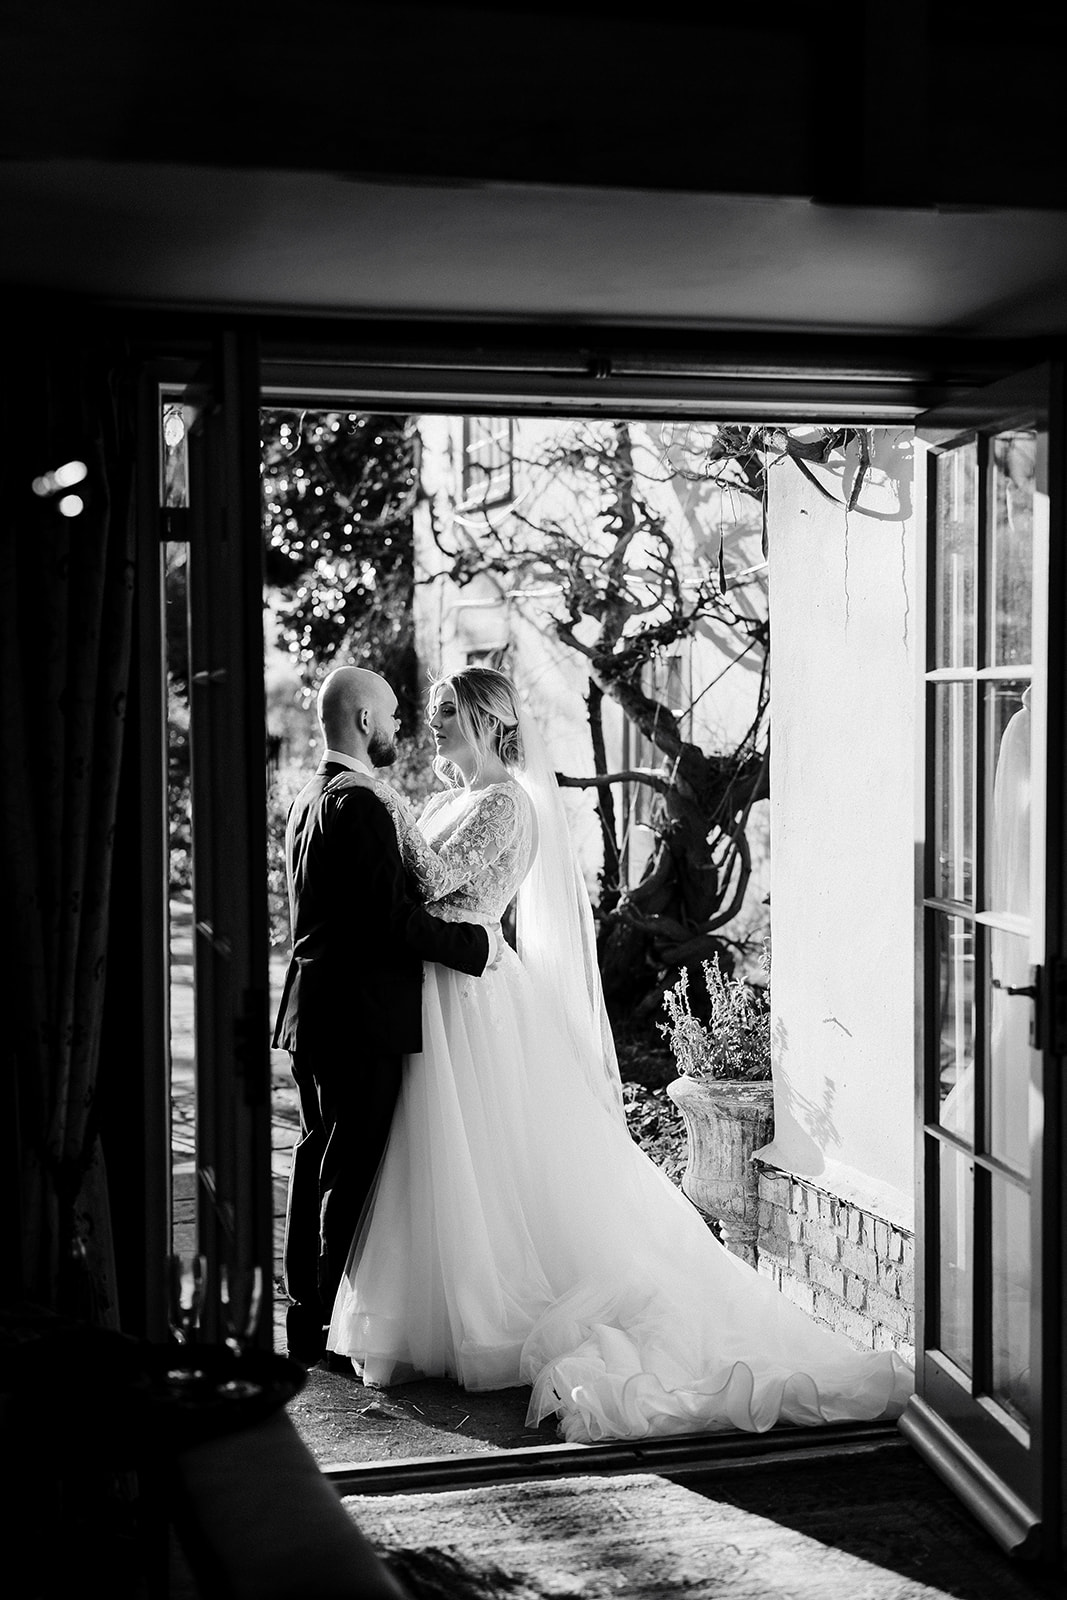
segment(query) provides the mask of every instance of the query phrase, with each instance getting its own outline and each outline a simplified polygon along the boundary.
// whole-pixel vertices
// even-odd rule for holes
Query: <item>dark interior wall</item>
[[[511,181],[825,197],[835,203],[1062,206],[1067,198],[1062,161],[1067,100],[1061,93],[1059,60],[1035,15],[1021,28],[990,29],[962,0],[915,0],[895,6],[867,0],[837,10],[770,3],[754,8],[596,4],[424,4],[313,0],[298,5],[248,0],[190,0],[176,8],[147,0],[7,0],[0,22],[0,157],[72,156],[317,170],[447,182]]]
[[[524,4],[361,4],[356,0],[187,0],[178,8],[153,0],[6,0],[0,11],[0,161],[62,157],[338,172],[375,180],[457,184],[518,182],[821,198],[835,204],[1067,207],[1060,60],[1029,13],[1025,40],[987,28],[960,0],[918,0],[892,7],[866,0],[840,9],[770,3],[754,8]],[[144,1098],[115,1096],[107,1120],[121,1268],[135,1282],[162,1219],[144,1205],[152,1157]],[[884,357],[866,342],[835,357],[822,336],[786,349],[777,333],[763,345],[746,333],[742,368],[762,379],[762,358],[777,372],[888,364],[923,389],[963,371],[959,351],[910,353],[894,338]],[[116,868],[113,971],[128,971],[142,943],[146,868],[135,738],[131,731],[120,858]],[[152,1022],[116,990],[105,1041],[109,1060],[141,1061]],[[741,359],[728,338],[717,338],[708,360],[732,371]],[[383,325],[365,334],[372,347],[397,346],[397,329]],[[134,1298],[124,1294],[124,1312],[141,1326]],[[481,349],[492,343],[484,330],[469,337]],[[410,337],[425,346],[427,330],[418,326]]]

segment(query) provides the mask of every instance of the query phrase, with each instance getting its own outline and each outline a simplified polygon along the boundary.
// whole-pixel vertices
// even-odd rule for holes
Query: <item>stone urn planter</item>
[[[683,1192],[710,1222],[724,1246],[755,1267],[758,1232],[758,1174],[751,1156],[773,1138],[769,993],[767,984],[758,985],[723,971],[718,955],[700,964],[705,994],[694,1012],[689,969],[683,968],[677,983],[663,995],[668,1022],[658,1026],[669,1043],[681,1076],[667,1085],[667,1093],[683,1117],[687,1138],[687,1163],[680,1182]],[[761,966],[769,979],[769,955],[765,944]]]
[[[711,1223],[724,1246],[755,1267],[758,1230],[758,1171],[752,1160],[753,1153],[773,1139],[773,1089],[770,1081],[744,1081],[683,1075],[667,1085],[667,1093],[683,1117],[687,1138],[687,1162],[681,1181],[682,1191]]]

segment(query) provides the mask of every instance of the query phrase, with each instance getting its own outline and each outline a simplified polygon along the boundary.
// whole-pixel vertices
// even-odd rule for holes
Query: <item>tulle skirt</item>
[[[408,1058],[390,1140],[334,1306],[327,1346],[350,1357],[365,1382],[386,1387],[419,1376],[450,1376],[471,1391],[530,1385],[529,1423],[556,1415],[562,1438],[586,1442],[722,1429],[766,1430],[779,1421],[804,1424],[889,1417],[900,1412],[912,1387],[912,1369],[896,1354],[857,1351],[842,1337],[814,1323],[760,1274],[720,1246],[692,1205],[630,1138],[622,1118],[603,1105],[576,1062],[550,997],[537,994],[510,947],[496,970],[477,980],[428,964],[424,984],[422,1053]]]

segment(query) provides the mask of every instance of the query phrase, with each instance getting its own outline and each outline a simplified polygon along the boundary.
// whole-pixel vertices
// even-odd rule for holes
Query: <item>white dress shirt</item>
[[[372,778],[376,776],[375,771],[359,759],[342,752],[327,748],[323,753],[322,759],[324,763],[338,764],[348,769],[362,773]]]

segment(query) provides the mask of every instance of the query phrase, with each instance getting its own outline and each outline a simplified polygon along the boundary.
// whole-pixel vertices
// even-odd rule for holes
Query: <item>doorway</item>
[[[376,404],[381,402],[381,394],[369,395],[366,390],[354,391],[343,388],[339,389],[335,383],[329,395],[323,396],[320,390],[310,390],[301,396],[302,399],[335,402],[339,400],[343,403],[350,403],[352,392],[358,393],[363,401],[373,397]],[[292,400],[292,391],[284,386],[280,392],[271,393],[268,388],[267,398],[273,401]],[[436,414],[442,415],[449,414],[443,408]],[[464,414],[451,409],[452,416]]]

